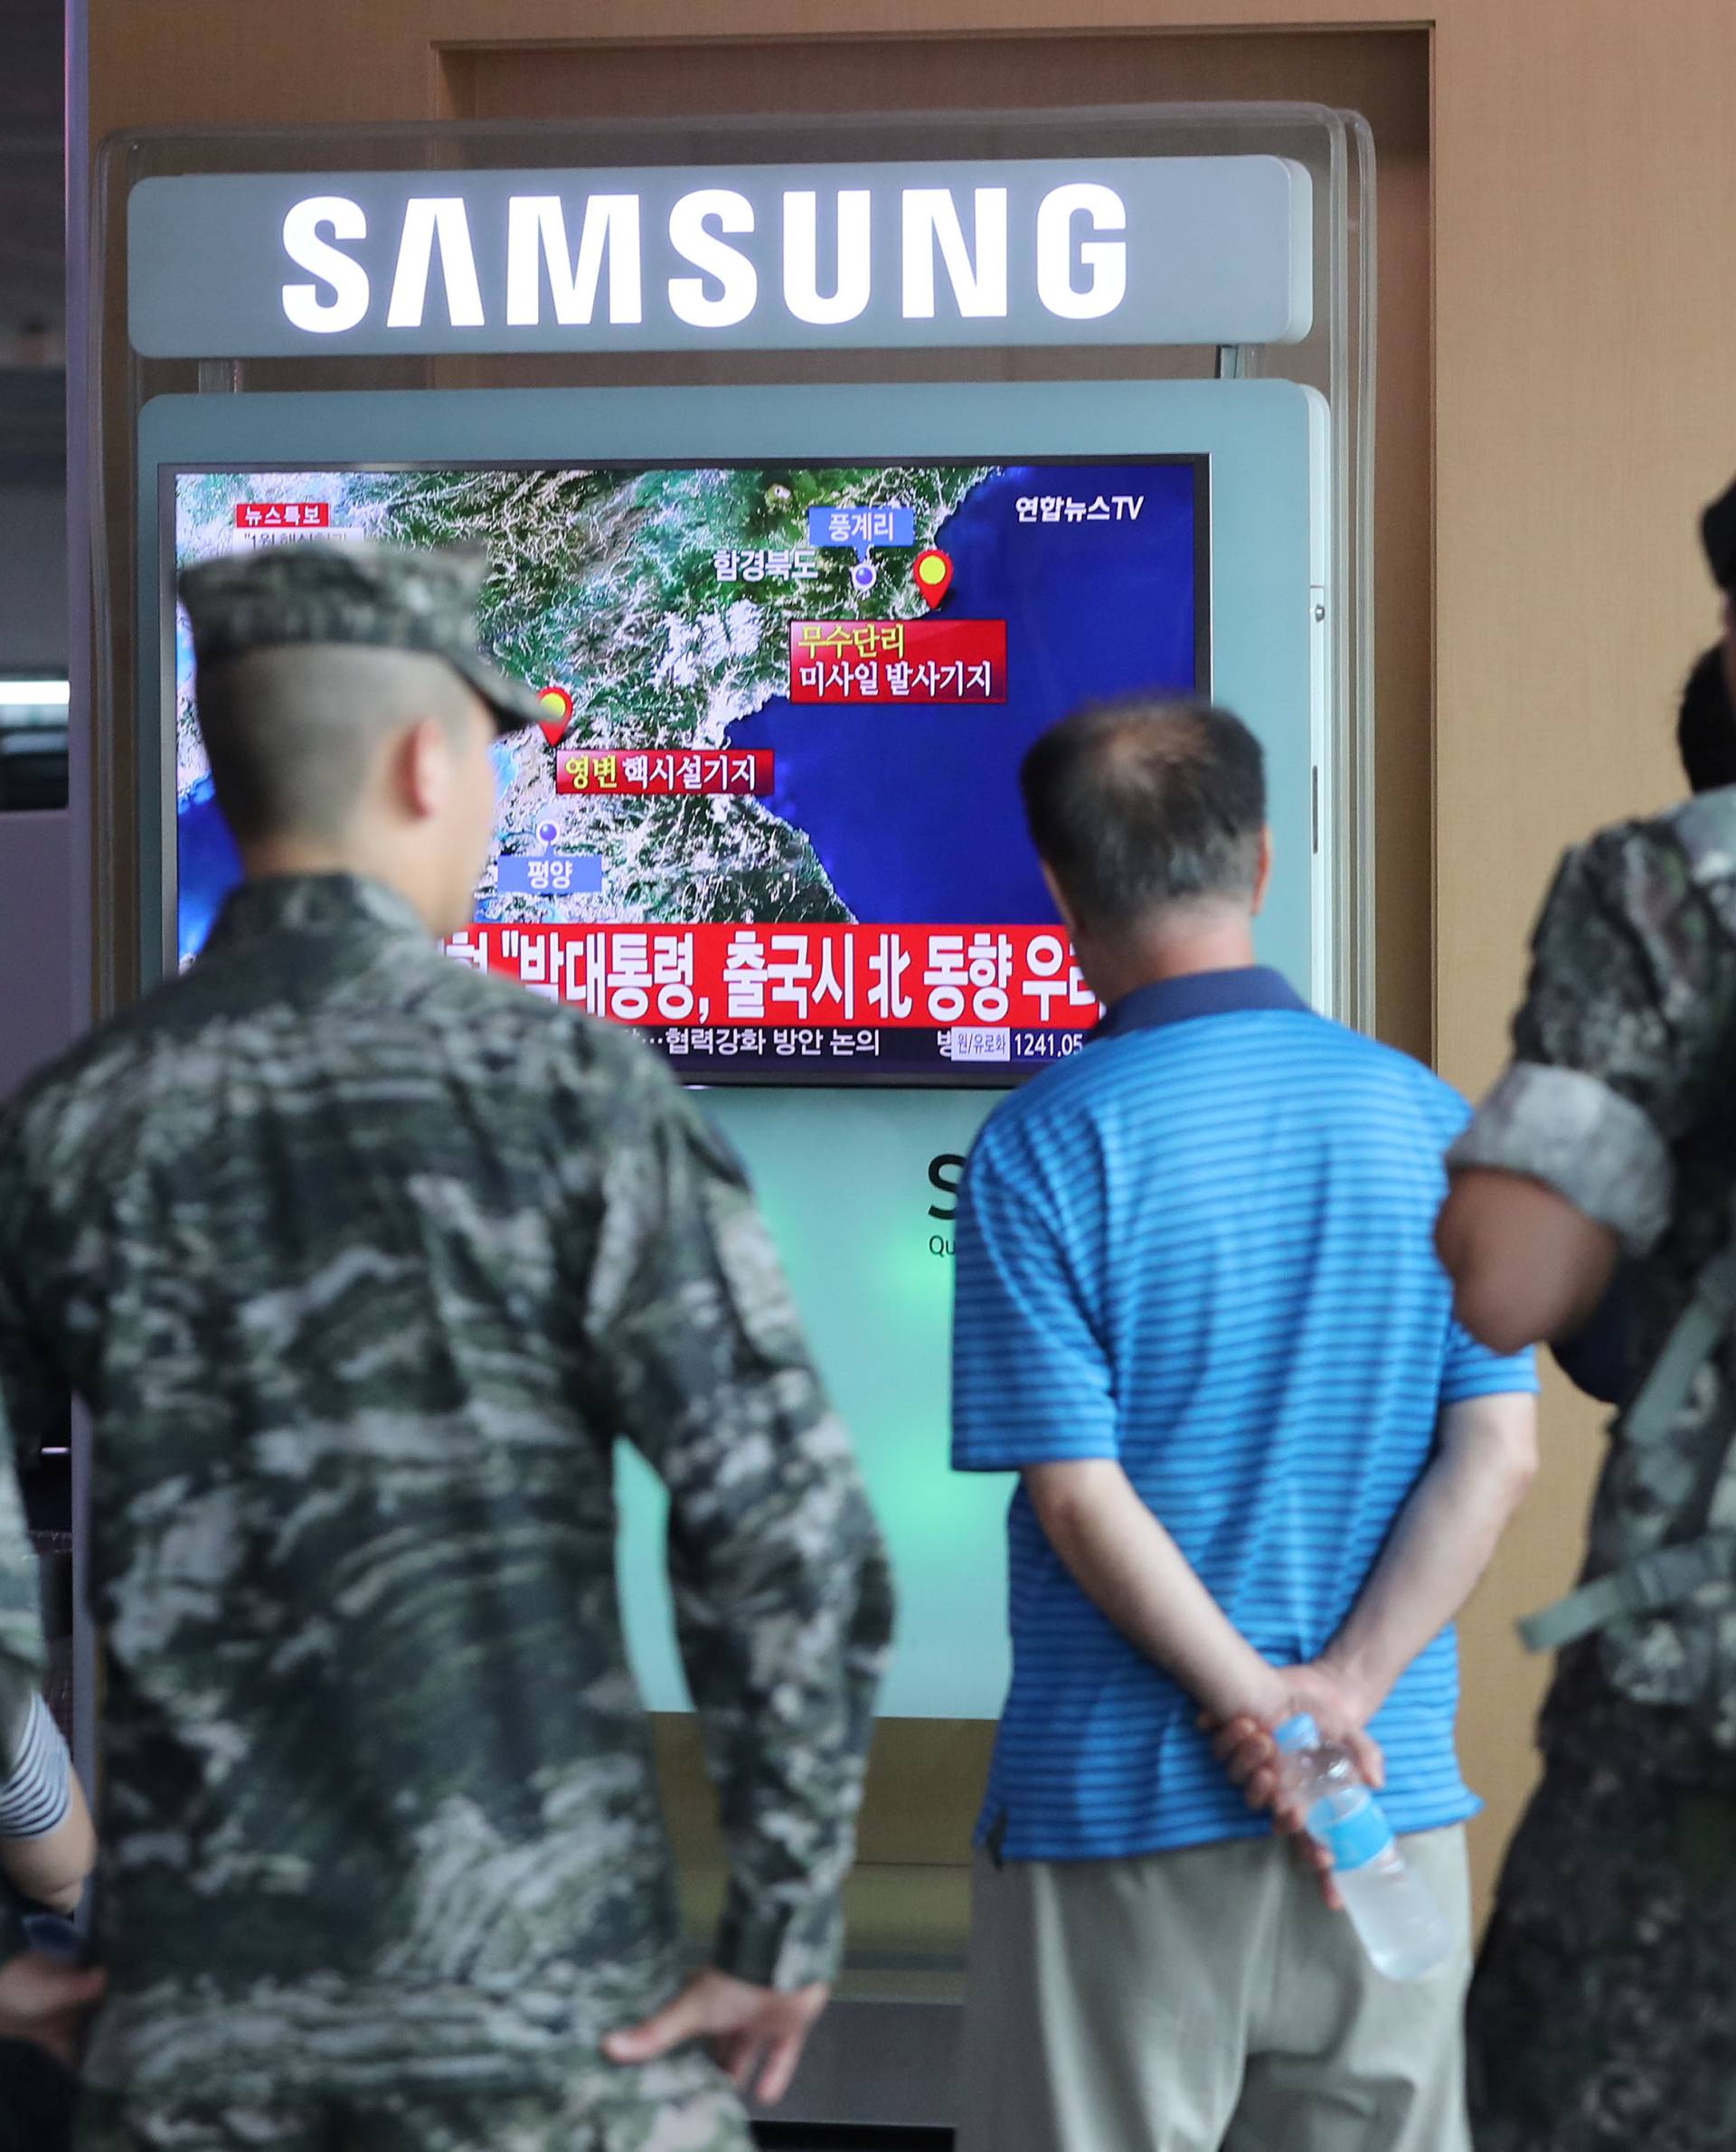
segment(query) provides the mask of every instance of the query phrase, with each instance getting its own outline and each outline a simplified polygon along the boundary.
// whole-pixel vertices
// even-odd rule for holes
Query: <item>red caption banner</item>
[[[561,795],[643,797],[765,796],[774,788],[775,756],[773,750],[737,750],[702,752],[594,750],[556,752],[556,791]]]
[[[287,502],[252,503],[236,504],[234,514],[236,528],[327,528],[330,524],[330,504],[326,502]]]
[[[1066,935],[1052,928],[834,925],[656,927],[492,924],[475,927],[446,942],[448,954],[479,969],[503,972],[543,996],[620,1023],[785,1024],[816,1021],[878,1028],[973,1026],[1075,1031],[1095,1023],[1101,1011],[1075,967]]]
[[[987,703],[1004,702],[1006,696],[1006,628],[1005,620],[946,619],[900,621],[797,621],[790,624],[790,701],[798,703],[885,702],[917,703]]]

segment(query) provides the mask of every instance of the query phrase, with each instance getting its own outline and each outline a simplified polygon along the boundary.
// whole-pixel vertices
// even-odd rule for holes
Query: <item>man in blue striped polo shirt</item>
[[[1021,1474],[1008,1522],[1014,1670],[977,1837],[960,2152],[1458,2152],[1466,2145],[1460,2016],[1470,1961],[1463,1822],[1477,1810],[1455,1758],[1456,1651],[1450,1626],[1534,1469],[1534,1376],[1529,1356],[1495,1357],[1458,1328],[1430,1235],[1466,1105],[1420,1063],[1312,1015],[1282,977],[1255,963],[1252,926],[1270,874],[1261,750],[1236,718],[1199,705],[1125,704],[1078,716],[1037,742],[1023,773],[1033,836],[1106,1021],[1086,1050],[1007,1100],[988,1120],[968,1165],[957,1227],[954,1463]],[[1312,1876],[1231,1783],[1201,1722],[1274,1723],[1302,1710],[1354,1748],[1460,1940],[1452,1968],[1418,1984],[1384,1979]]]

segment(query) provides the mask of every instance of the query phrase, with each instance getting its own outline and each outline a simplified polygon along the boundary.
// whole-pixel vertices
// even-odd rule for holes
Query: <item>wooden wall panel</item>
[[[117,127],[156,124],[305,124],[314,120],[420,118],[444,116],[435,54],[447,49],[662,44],[722,50],[743,42],[845,38],[920,42],[946,38],[1079,38],[1171,30],[1423,28],[1463,0],[1439,0],[1434,9],[1401,0],[856,0],[844,18],[830,0],[303,0],[298,7],[239,7],[231,0],[89,0],[92,142]]]
[[[1736,56],[1736,10],[1724,0],[1456,0],[1440,7],[1436,97],[1438,468],[1438,1034],[1443,1071],[1475,1094],[1502,1061],[1505,1023],[1523,980],[1524,939],[1560,848],[1604,821],[1652,809],[1682,792],[1669,741],[1674,694],[1694,655],[1717,634],[1717,606],[1695,545],[1695,512],[1736,467],[1736,257],[1729,243],[1736,148],[1722,109]],[[1589,1488],[1602,1447],[1597,1414],[1553,1381],[1544,1413],[1545,1471],[1465,1626],[1467,1752],[1490,1805],[1479,1835],[1484,1861],[1505,1836],[1531,1773],[1523,1737],[1548,1671],[1513,1641],[1511,1619],[1565,1588],[1579,1560]]]

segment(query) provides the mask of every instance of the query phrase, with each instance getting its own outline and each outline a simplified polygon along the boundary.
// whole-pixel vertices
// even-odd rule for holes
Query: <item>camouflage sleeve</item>
[[[658,1072],[637,1140],[616,1143],[606,1171],[601,1241],[588,1306],[588,1335],[608,1367],[621,1424],[669,1487],[669,1561],[682,1653],[718,1793],[732,1873],[714,1962],[746,1981],[788,1988],[832,1977],[842,1946],[841,1889],[850,1865],[878,1683],[891,1637],[893,1602],[887,1559],[844,1430],[814,1373],[769,1239],[740,1171],[679,1090]]]
[[[1514,1023],[1514,1059],[1449,1156],[1454,1166],[1492,1166],[1543,1180],[1591,1219],[1610,1228],[1632,1255],[1649,1253],[1669,1223],[1675,1200],[1672,1147],[1713,1103],[1736,1010],[1736,939],[1722,912],[1723,863],[1696,840],[1697,824],[1679,816],[1607,831],[1565,859],[1536,929],[1527,996]]]

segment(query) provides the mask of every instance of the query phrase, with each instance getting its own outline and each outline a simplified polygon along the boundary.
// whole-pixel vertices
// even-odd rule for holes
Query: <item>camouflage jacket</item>
[[[1707,1261],[1731,1240],[1736,1197],[1736,789],[1708,794],[1657,819],[1609,829],[1566,857],[1536,930],[1528,995],[1514,1024],[1514,1059],[1451,1156],[1454,1165],[1496,1166],[1540,1178],[1617,1235],[1636,1263],[1632,1372],[1642,1375],[1656,1359]],[[1718,1470],[1736,1425],[1736,1335],[1726,1332],[1661,1445],[1646,1451],[1622,1441],[1618,1421],[1593,1505],[1586,1581],[1672,1542],[1736,1524],[1736,1473]],[[1722,1749],[1736,1748],[1736,1583],[1705,1584],[1680,1605],[1613,1622],[1590,1647],[1614,1691],[1637,1702],[1681,1708]],[[1545,1739],[1570,1703],[1563,1690],[1545,1718]]]
[[[618,2100],[631,2083],[598,2056],[599,2037],[668,1997],[681,1973],[676,1909],[644,1717],[625,1655],[615,1579],[614,1439],[639,1447],[671,1493],[669,1561],[684,1656],[719,1792],[733,1872],[715,1962],[746,1979],[788,1987],[830,1974],[892,1599],[884,1556],[844,1430],[820,1392],[765,1232],[737,1169],[684,1094],[635,1040],[445,958],[403,901],[380,886],[337,877],[260,883],[234,896],[199,964],[81,1044],[0,1118],[0,1392],[14,1442],[29,1445],[78,1392],[93,1415],[92,1580],[106,1645],[103,1938],[112,1985],[90,2058],[94,2081],[233,2093],[564,2081],[590,2069]],[[34,1641],[15,1598],[0,1608],[13,1680],[33,1674]],[[6,1471],[0,1532],[16,1537]]]

